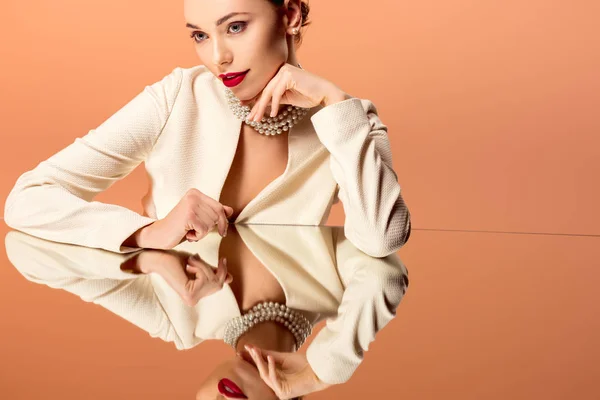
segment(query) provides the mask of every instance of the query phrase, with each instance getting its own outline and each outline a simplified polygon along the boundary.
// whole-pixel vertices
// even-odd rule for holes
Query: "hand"
[[[224,257],[220,259],[216,272],[200,258],[197,253],[187,259],[186,271],[195,274],[195,279],[187,282],[185,287],[188,298],[191,302],[193,306],[202,298],[210,295],[221,290],[225,283],[229,284],[233,281],[233,277],[227,270],[227,259]]]
[[[245,347],[258,369],[261,378],[274,392],[279,399],[287,399],[296,397],[326,389],[331,385],[321,381],[313,371],[307,360],[306,355],[297,352],[293,353],[279,352],[261,349],[255,346],[247,345]]]
[[[201,260],[198,254],[192,255],[187,252],[171,250],[167,251],[150,249],[142,251],[135,257],[130,259],[120,267],[123,271],[135,273],[157,273],[175,290],[187,305],[192,306],[198,303],[200,299],[221,290],[225,283],[231,283],[233,279],[232,275],[227,272],[226,259],[222,258],[215,272],[212,267]]]
[[[251,100],[242,102],[242,104],[250,103],[258,98],[248,116],[248,120],[252,120],[259,121],[263,118],[266,107],[271,103],[271,117],[275,116],[278,112],[280,104],[289,104],[304,108],[310,108],[321,104],[328,105],[348,98],[348,96],[339,88],[329,81],[305,70],[294,66],[285,62],[259,95]]]
[[[228,217],[232,215],[233,209],[220,203],[196,189],[190,189],[166,217],[142,228],[139,234],[138,247],[169,250],[186,240],[196,242],[205,236],[216,225],[222,237],[226,234],[228,227]]]

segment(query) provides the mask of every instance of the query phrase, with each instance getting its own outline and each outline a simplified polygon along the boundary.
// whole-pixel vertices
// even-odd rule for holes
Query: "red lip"
[[[224,79],[230,79],[239,75],[244,74],[249,71],[247,70],[245,71],[233,73],[221,74],[220,73],[219,78]]]
[[[224,378],[219,381],[218,385],[218,389],[220,393],[229,398],[236,398],[247,399],[247,397],[236,384],[227,378]]]
[[[240,84],[244,79],[249,71],[249,70],[239,73],[221,74],[220,76],[224,85],[227,87],[234,87]]]

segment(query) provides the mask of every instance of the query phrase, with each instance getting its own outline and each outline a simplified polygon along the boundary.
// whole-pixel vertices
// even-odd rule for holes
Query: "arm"
[[[308,348],[306,354],[309,364],[320,381],[329,384],[340,384],[349,380],[364,358],[364,352],[368,350],[370,343],[374,341],[377,333],[395,317],[397,307],[404,296],[408,285],[408,271],[396,253],[383,258],[370,257],[358,249],[340,233],[342,229],[338,229],[336,243],[336,258],[340,277],[345,288],[336,317],[327,320],[325,327],[319,332]]]
[[[397,175],[392,166],[392,155],[386,127],[379,118],[374,104],[368,100],[363,100],[346,96],[344,100],[331,103],[313,115],[311,120],[319,138],[331,154],[330,163],[332,174],[339,187],[339,193],[334,202],[341,200],[346,214],[344,233],[359,249],[373,257],[384,257],[397,251],[408,239],[411,227],[410,213],[402,197]]]
[[[152,337],[157,337],[167,342],[173,342],[178,349],[193,347],[194,343],[190,341],[191,335],[182,337],[177,330],[170,315],[165,311],[164,299],[160,299],[155,290],[151,275],[136,276],[122,271],[121,266],[135,260],[145,250],[126,254],[120,254],[98,249],[48,241],[16,231],[10,231],[5,237],[5,246],[8,259],[24,278],[29,281],[56,289],[60,289],[76,295],[84,301],[99,305],[148,333]],[[173,299],[173,303],[177,308],[178,299]],[[76,322],[71,325],[76,329]]]
[[[99,126],[52,156],[18,178],[5,203],[4,219],[8,226],[37,237],[53,241],[103,249],[120,253],[136,252],[141,228],[157,220],[139,214],[122,206],[93,201],[95,196],[132,172],[150,153],[170,114],[182,81],[182,70],[178,67],[160,81],[145,87],[143,91]]]

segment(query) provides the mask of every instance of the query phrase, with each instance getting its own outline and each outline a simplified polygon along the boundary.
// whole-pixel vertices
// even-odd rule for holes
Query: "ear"
[[[301,0],[284,0],[284,4],[285,14],[287,17],[288,23],[286,29],[291,35],[291,30],[294,28],[300,29],[303,21],[302,20]]]

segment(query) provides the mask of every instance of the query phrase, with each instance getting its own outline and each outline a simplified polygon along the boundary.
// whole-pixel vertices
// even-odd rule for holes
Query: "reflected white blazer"
[[[326,319],[326,324],[311,340],[306,350],[307,358],[314,372],[322,381],[333,384],[347,382],[363,361],[364,355],[380,330],[396,316],[396,310],[408,287],[408,269],[396,253],[382,258],[368,256],[346,239],[340,227],[298,227],[275,225],[238,225],[237,230],[245,245],[280,284],[286,296],[286,305],[303,313],[314,324]],[[236,298],[228,284],[224,285],[222,290],[202,299],[194,306],[188,306],[179,295],[163,278],[156,274],[138,276],[121,271],[121,264],[138,253],[120,254],[113,252],[43,240],[17,231],[10,231],[5,238],[8,259],[27,280],[72,292],[85,301],[96,303],[143,329],[150,335],[175,344],[178,349],[189,349],[208,339],[223,339],[225,322],[241,314]],[[205,263],[216,269],[222,237],[215,230],[197,242],[183,242],[174,249],[198,255]]]
[[[235,154],[242,123],[229,108],[222,83],[203,64],[189,68],[177,67],[159,81],[150,85],[100,125],[18,178],[5,203],[4,218],[9,226],[40,238],[125,253],[139,249],[121,246],[125,239],[138,229],[166,216],[190,188],[195,188],[218,201]],[[379,118],[372,101],[352,97],[341,102],[312,108],[288,133],[288,162],[285,172],[264,188],[242,211],[234,223],[324,225],[332,205],[341,199],[345,214],[344,231],[347,238],[360,249],[371,256],[382,257],[395,252],[407,241],[411,230],[410,214],[401,194],[401,188],[392,165],[392,155],[386,127]],[[143,161],[153,186],[149,199],[157,212],[155,216],[141,215],[122,206],[93,201],[95,196],[129,174]]]

